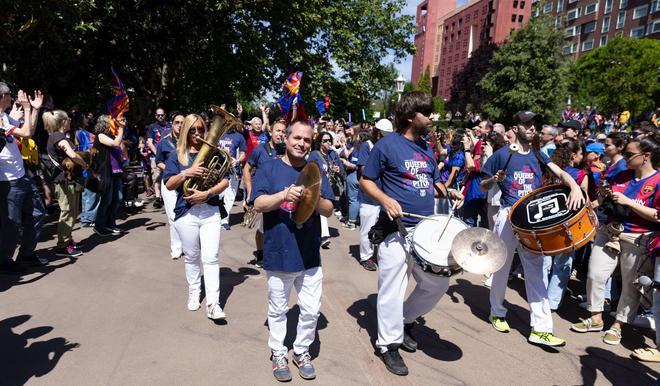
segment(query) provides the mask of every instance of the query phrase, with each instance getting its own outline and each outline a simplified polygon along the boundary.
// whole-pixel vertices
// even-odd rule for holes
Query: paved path
[[[127,232],[120,237],[100,239],[88,229],[76,230],[74,235],[86,242],[85,255],[74,261],[52,257],[51,266],[14,278],[0,275],[0,384],[97,385],[140,385],[275,384],[270,369],[266,321],[266,286],[264,273],[246,264],[253,250],[253,233],[237,225],[221,236],[221,299],[229,320],[222,326],[207,320],[204,311],[186,311],[187,292],[182,261],[171,261],[168,252],[168,229],[164,214],[147,208],[119,223]],[[582,314],[573,300],[555,318],[557,334],[568,339],[568,346],[559,350],[545,350],[525,343],[529,328],[522,280],[514,281],[507,293],[511,334],[497,333],[486,321],[488,310],[488,290],[480,284],[479,277],[469,274],[454,276],[449,292],[416,330],[421,349],[415,354],[402,353],[410,369],[409,377],[397,377],[388,373],[372,349],[376,334],[377,273],[364,271],[350,255],[357,252],[357,231],[343,231],[323,253],[324,275],[323,307],[316,342],[312,348],[318,375],[315,385],[382,384],[554,385],[607,384],[646,385],[658,377],[659,366],[643,364],[629,358],[630,349],[652,343],[653,331],[629,328],[624,330],[624,344],[613,348],[602,343],[598,334],[579,335],[568,331],[569,322]],[[51,221],[44,229],[45,242],[39,243],[42,253],[53,254],[55,224]],[[289,318],[289,331],[294,331],[295,318]],[[293,384],[307,383],[294,374]],[[337,236],[338,221],[329,220]],[[297,314],[294,306],[289,315]]]

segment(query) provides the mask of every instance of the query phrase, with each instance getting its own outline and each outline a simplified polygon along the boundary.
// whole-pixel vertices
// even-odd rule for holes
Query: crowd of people
[[[603,342],[614,345],[622,340],[622,324],[634,323],[642,305],[660,319],[660,296],[649,297],[660,284],[660,267],[656,259],[660,229],[660,138],[656,121],[633,123],[601,118],[597,113],[576,114],[567,109],[559,125],[544,124],[534,112],[522,111],[515,116],[515,125],[506,126],[469,112],[472,127],[432,128],[433,100],[421,92],[403,93],[392,118],[358,124],[325,116],[314,121],[276,118],[264,102],[259,105],[261,116],[245,120],[241,105],[236,106],[234,118],[239,123],[223,133],[217,144],[229,157],[229,171],[206,187],[186,183],[210,175],[207,164],[195,162],[212,125],[213,111],[186,114],[155,109],[155,121],[140,131],[125,118],[56,109],[40,92],[14,94],[7,84],[0,83],[0,116],[3,130],[0,139],[0,272],[9,274],[22,272],[26,265],[47,265],[48,259],[35,253],[44,218],[55,202],[59,208],[56,255],[73,258],[81,255],[81,242],[72,235],[77,221],[103,238],[122,233],[116,222],[121,209],[141,208],[138,176],[131,164],[141,168],[145,193],[157,210],[163,207],[169,222],[171,259],[183,258],[188,286],[187,310],[199,310],[204,292],[207,318],[218,321],[227,317],[219,302],[221,233],[232,229],[228,214],[241,210],[255,222],[255,254],[250,263],[265,270],[267,276],[269,343],[274,377],[283,382],[291,379],[285,342],[289,293],[296,288],[300,313],[292,360],[305,380],[317,376],[309,353],[320,312],[323,276],[320,250],[331,248],[328,217],[337,216],[344,232],[359,232],[359,264],[367,271],[378,271],[378,338],[375,346],[387,369],[397,375],[409,374],[399,349],[414,352],[417,348],[414,332],[417,319],[433,309],[449,287],[449,275],[441,275],[416,262],[407,236],[425,216],[452,214],[468,226],[490,229],[506,243],[507,255],[503,267],[482,279],[490,289],[490,322],[497,331],[510,332],[504,302],[508,279],[517,272],[524,277],[530,313],[530,344],[561,347],[567,342],[555,334],[552,313],[568,300],[567,290],[571,277],[586,284],[585,316],[570,327],[577,333],[604,331]],[[555,183],[568,188],[568,209],[590,208],[596,213],[599,225],[594,241],[574,251],[553,256],[530,252],[519,243],[509,214],[517,201],[536,189]],[[306,191],[295,182],[308,163],[317,163],[321,172],[320,197],[311,216],[300,224],[292,218]],[[660,362],[660,331],[656,340],[658,347],[640,348],[631,354],[639,360]],[[606,328],[602,312],[614,310],[615,321]],[[639,288],[641,273],[652,277],[651,288]],[[415,289],[405,298],[410,274],[415,278]]]

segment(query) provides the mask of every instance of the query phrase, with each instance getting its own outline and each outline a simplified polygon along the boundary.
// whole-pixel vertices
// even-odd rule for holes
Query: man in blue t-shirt
[[[179,136],[185,117],[180,114],[176,114],[172,120],[172,129],[170,133],[166,135],[158,144],[155,159],[156,165],[163,173],[168,160],[172,155],[176,157],[177,153],[176,147]],[[174,211],[177,199],[177,192],[174,190],[168,190],[165,186],[164,182],[161,182],[161,195],[168,220],[170,228],[170,237],[171,259],[177,259],[182,256],[183,252],[181,239],[174,225],[174,220],[175,216]]]
[[[549,346],[564,346],[566,341],[553,335],[553,323],[546,288],[543,278],[544,273],[543,264],[544,256],[535,255],[521,247],[511,227],[509,215],[512,205],[519,199],[542,186],[542,170],[545,166],[566,185],[572,189],[567,202],[570,209],[576,209],[584,205],[584,199],[580,187],[570,175],[553,163],[541,152],[534,152],[531,148],[530,142],[536,132],[534,124],[535,113],[524,111],[516,115],[517,125],[511,129],[515,136],[513,144],[519,145],[519,151],[510,155],[509,147],[502,147],[488,159],[482,170],[484,177],[480,185],[482,191],[487,192],[497,182],[501,191],[500,207],[494,229],[507,247],[507,259],[503,267],[493,274],[490,296],[491,311],[489,319],[496,331],[507,332],[511,329],[505,319],[507,309],[503,305],[505,292],[514,252],[517,247],[524,272],[527,298],[530,307],[532,331],[528,339],[530,343]]]
[[[293,123],[287,128],[285,137],[286,153],[283,158],[267,162],[257,170],[250,198],[256,211],[263,213],[264,239],[264,267],[267,272],[269,345],[272,351],[272,367],[275,378],[279,381],[291,381],[287,358],[288,349],[284,344],[287,328],[288,301],[292,287],[296,288],[300,313],[296,338],[293,344],[293,360],[303,379],[315,379],[315,373],[308,347],[313,343],[320,311],[322,288],[322,273],[320,255],[321,236],[319,215],[330,216],[333,211],[332,200],[334,196],[327,177],[321,175],[321,196],[315,205],[315,211],[305,223],[298,225],[292,221],[292,214],[300,203],[304,189],[294,184],[306,163],[305,157],[311,145],[313,129],[309,123],[300,121]]]
[[[223,193],[223,197],[225,208],[228,214],[230,213],[234,203],[239,184],[237,168],[244,162],[247,149],[247,144],[242,134],[238,133],[232,128],[229,132],[225,133],[218,143],[218,146],[227,151],[232,159],[231,162],[231,167],[233,171],[229,173],[230,177],[230,185]],[[228,216],[222,220],[222,225],[226,230],[230,230],[229,217]]]
[[[405,216],[403,212],[426,216],[433,215],[435,189],[442,195],[461,200],[463,195],[452,189],[448,190],[441,184],[438,167],[432,149],[424,139],[432,123],[429,117],[433,110],[433,101],[430,96],[417,90],[403,94],[395,109],[398,132],[384,137],[374,146],[363,170],[360,184],[365,193],[378,202],[382,208],[381,218],[400,219],[404,226],[411,229],[419,222],[418,217]],[[398,351],[400,345],[405,351],[415,352],[417,343],[410,334],[416,319],[432,310],[448,288],[449,278],[425,272],[421,266],[413,261],[406,238],[396,231],[386,236],[378,248],[379,282],[377,305],[378,329],[377,349],[387,369],[396,375],[408,375],[408,369]],[[404,303],[404,299],[410,270],[418,284]]]
[[[161,169],[158,168],[156,163],[155,156],[157,152],[157,147],[161,140],[171,131],[171,127],[166,118],[165,110],[160,107],[156,109],[155,116],[156,121],[147,127],[147,145],[151,153],[151,160],[150,158],[153,186],[154,191],[156,198],[154,205],[155,208],[161,208],[163,205],[160,186],[161,182]]]
[[[246,193],[245,197],[249,198],[252,190],[252,181],[254,177],[255,171],[260,169],[268,161],[280,158],[284,155],[286,147],[284,141],[284,137],[286,126],[284,121],[278,121],[271,127],[270,140],[268,143],[259,146],[251,152],[243,169],[243,177]],[[256,258],[248,262],[260,268],[263,266],[263,225],[262,216],[259,212],[254,220],[257,224],[257,230],[255,234]],[[245,214],[247,215],[249,211],[253,210],[250,205],[244,205]]]

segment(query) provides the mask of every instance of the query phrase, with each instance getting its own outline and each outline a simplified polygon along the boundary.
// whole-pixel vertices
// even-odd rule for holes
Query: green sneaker
[[[496,330],[500,332],[507,333],[510,331],[510,327],[504,318],[501,317],[491,316],[490,315],[489,320],[494,328]]]
[[[564,346],[566,343],[566,341],[553,335],[553,333],[549,332],[537,332],[533,330],[532,331],[528,339],[529,342],[535,344],[555,347]]]

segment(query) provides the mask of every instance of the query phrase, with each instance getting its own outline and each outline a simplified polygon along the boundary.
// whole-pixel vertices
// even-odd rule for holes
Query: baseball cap
[[[560,127],[566,128],[570,128],[576,131],[580,131],[582,129],[582,125],[576,120],[562,120],[559,124]]]
[[[531,111],[525,110],[517,113],[514,117],[515,121],[518,123],[523,123],[532,121],[537,115],[537,114]]]
[[[604,153],[604,144],[597,142],[592,142],[594,143],[589,143],[586,147],[586,152],[589,153],[593,153],[591,152],[601,155],[605,154]]]
[[[387,135],[393,132],[393,126],[391,122],[387,119],[380,119],[375,125],[378,130],[380,130],[383,135]]]

